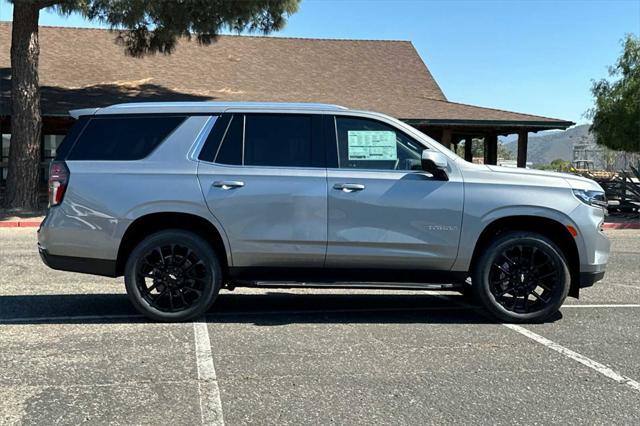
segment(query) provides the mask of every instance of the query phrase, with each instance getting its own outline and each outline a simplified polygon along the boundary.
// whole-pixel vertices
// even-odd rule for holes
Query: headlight
[[[601,191],[593,190],[587,190],[573,189],[573,192],[576,197],[577,198],[584,203],[593,206],[600,207],[606,209],[608,205],[605,193]]]

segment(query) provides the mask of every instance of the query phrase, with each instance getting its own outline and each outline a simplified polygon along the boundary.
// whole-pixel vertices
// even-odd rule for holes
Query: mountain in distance
[[[563,131],[547,131],[536,134],[532,133],[529,134],[527,161],[533,164],[547,164],[556,159],[561,159],[570,162],[573,158],[573,146],[575,143],[595,145],[595,138],[593,134],[589,132],[590,124],[582,124]],[[517,135],[511,135],[500,139],[505,148],[513,153],[513,158],[517,158]]]

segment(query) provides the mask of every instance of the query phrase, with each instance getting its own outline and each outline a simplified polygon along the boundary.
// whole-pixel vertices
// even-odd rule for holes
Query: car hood
[[[594,190],[603,191],[599,184],[592,180],[584,177],[566,173],[523,168],[507,167],[488,165],[485,167],[494,172],[515,175],[528,175],[534,177],[555,178],[564,181],[571,189]]]

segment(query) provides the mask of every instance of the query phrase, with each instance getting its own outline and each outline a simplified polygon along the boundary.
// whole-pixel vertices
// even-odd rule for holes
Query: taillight
[[[70,173],[64,161],[53,161],[50,166],[48,183],[49,193],[49,207],[55,206],[61,203],[65,194],[69,180]]]

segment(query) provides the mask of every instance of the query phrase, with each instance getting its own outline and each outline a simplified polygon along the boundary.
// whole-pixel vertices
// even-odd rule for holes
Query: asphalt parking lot
[[[34,229],[0,229],[0,424],[8,424],[286,424],[338,424],[513,423],[630,424],[639,422],[640,398],[640,231],[610,231],[613,251],[606,279],[583,292],[581,300],[570,299],[555,320],[544,324],[513,327],[491,322],[456,293],[310,290],[225,290],[203,322],[179,324],[150,324],[136,314],[125,296],[123,281],[54,271],[42,265],[35,249]]]

